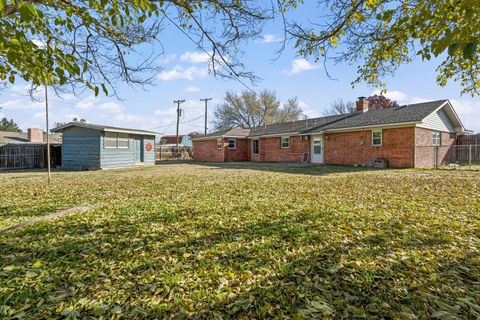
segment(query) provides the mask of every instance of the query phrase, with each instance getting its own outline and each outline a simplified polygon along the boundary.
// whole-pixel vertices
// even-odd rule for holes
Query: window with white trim
[[[372,130],[372,146],[382,146],[383,140],[382,130],[381,129],[379,130]]]
[[[236,139],[228,139],[228,149],[236,149]]]
[[[117,134],[113,132],[105,132],[104,147],[107,148],[117,148]]]
[[[117,143],[117,147],[120,148],[129,148],[129,134],[119,133],[117,139],[118,137]]]
[[[281,137],[281,148],[289,148],[290,146],[290,137],[288,136],[283,136],[285,137]]]
[[[222,148],[222,139],[220,138],[218,138],[216,144],[216,146],[217,150],[221,150]]]
[[[432,133],[433,141],[433,145],[436,146],[441,146],[441,132],[439,131],[433,131]]]
[[[258,155],[259,153],[259,140],[257,139],[253,139],[252,142],[252,154],[254,155]]]

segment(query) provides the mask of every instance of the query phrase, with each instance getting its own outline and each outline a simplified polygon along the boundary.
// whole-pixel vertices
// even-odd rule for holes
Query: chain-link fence
[[[156,152],[156,159],[157,161],[168,160],[188,160],[193,159],[193,148],[191,147],[179,146],[180,147],[170,146],[163,146],[159,145],[161,146],[156,146],[155,150]]]
[[[415,148],[415,163],[416,167],[421,167],[448,168],[471,169],[480,170],[480,144],[470,144],[468,145],[435,146],[419,146]]]

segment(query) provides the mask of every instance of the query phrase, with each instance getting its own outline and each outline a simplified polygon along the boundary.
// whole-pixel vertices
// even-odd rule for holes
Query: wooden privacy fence
[[[12,145],[0,145],[0,170],[21,169],[45,168],[47,164],[47,146],[45,145],[30,144]],[[56,166],[61,165],[61,145],[51,145],[51,165],[55,167]]]
[[[164,146],[158,145],[160,146],[156,146],[156,159],[157,161],[166,160],[188,160],[193,159],[193,148],[191,147],[179,146],[180,147],[170,146]]]

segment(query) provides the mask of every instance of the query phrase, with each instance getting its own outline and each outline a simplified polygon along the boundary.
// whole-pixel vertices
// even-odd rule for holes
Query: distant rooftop
[[[28,133],[26,132],[18,133],[20,132],[12,132],[0,131],[0,145],[9,144],[33,144],[46,143],[46,134],[47,133],[43,132],[43,142],[31,142],[28,137]],[[55,133],[57,134],[50,134],[49,139],[51,144],[62,144],[62,139],[61,134]]]
[[[152,135],[156,135],[156,133],[151,131],[136,129],[124,128],[104,125],[94,124],[83,122],[74,121],[58,127],[50,131],[55,132],[61,132],[65,129],[71,127],[78,127],[85,128],[102,131],[116,132],[125,133],[137,134]]]

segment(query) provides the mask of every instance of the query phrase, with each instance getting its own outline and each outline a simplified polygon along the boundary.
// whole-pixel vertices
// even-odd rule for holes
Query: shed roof
[[[53,132],[61,132],[65,129],[71,127],[76,127],[85,128],[102,131],[109,132],[113,132],[126,133],[144,135],[155,136],[156,134],[155,132],[143,130],[117,127],[104,125],[85,123],[74,121],[76,122],[71,122],[64,125],[51,130]]]

